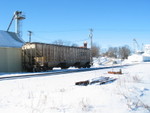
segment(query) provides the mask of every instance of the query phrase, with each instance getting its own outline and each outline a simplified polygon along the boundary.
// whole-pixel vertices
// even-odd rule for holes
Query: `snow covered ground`
[[[119,71],[120,68],[110,69],[97,70],[93,71],[76,73],[66,74],[51,76],[32,78],[21,79],[0,81],[0,113],[12,113],[10,112],[17,113],[150,113],[150,70],[149,72],[150,63],[149,62],[143,63],[122,68],[123,75],[114,75],[106,73],[109,71]],[[94,84],[86,86],[75,86],[75,82],[87,80],[99,77],[101,76],[117,78],[117,80],[111,83],[103,84],[104,85]]]

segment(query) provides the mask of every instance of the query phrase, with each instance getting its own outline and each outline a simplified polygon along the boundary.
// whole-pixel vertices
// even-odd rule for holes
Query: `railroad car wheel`
[[[78,66],[79,70],[81,67],[82,66]]]
[[[92,66],[90,65],[85,66],[88,68],[89,68]]]
[[[61,67],[61,69],[68,69],[70,67]]]
[[[90,68],[91,67],[90,63],[87,63],[85,64],[86,68]]]
[[[53,70],[53,67],[49,67],[48,70]]]

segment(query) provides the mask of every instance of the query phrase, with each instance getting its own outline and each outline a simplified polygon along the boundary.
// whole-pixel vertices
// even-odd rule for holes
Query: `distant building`
[[[146,44],[148,45],[144,45],[144,53],[142,54],[134,54],[128,57],[129,60],[133,62],[150,62],[150,44]]]
[[[144,46],[144,50],[143,59],[144,62],[150,62],[150,44],[148,44]]]
[[[2,31],[0,29],[0,72],[21,72],[22,70],[22,60],[21,55],[22,57],[21,52],[22,54],[21,50],[22,51],[21,49],[24,43],[24,41],[18,37],[16,33],[12,32]]]
[[[144,47],[144,50],[145,54],[149,54],[150,56],[150,44],[146,44]]]

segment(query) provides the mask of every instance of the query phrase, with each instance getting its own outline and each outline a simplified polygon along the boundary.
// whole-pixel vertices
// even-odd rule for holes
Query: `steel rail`
[[[40,77],[50,76],[64,74],[71,73],[80,72],[91,71],[103,69],[118,68],[120,68],[126,66],[131,66],[129,65],[122,65],[120,66],[112,66],[106,67],[92,68],[84,68],[80,69],[66,70],[52,71],[48,72],[34,73],[21,74],[12,76],[8,76],[2,75],[0,77],[0,81],[7,80],[23,79],[27,78]]]

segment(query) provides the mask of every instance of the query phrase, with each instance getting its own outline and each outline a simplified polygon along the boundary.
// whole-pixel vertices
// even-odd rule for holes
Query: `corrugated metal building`
[[[12,32],[2,31],[0,29],[0,72],[21,72],[22,70],[22,60],[21,55],[22,57],[21,52],[22,52],[21,47],[23,46],[24,42],[23,40],[18,37],[16,33]]]

